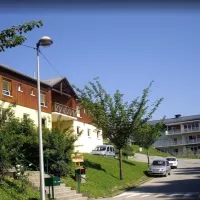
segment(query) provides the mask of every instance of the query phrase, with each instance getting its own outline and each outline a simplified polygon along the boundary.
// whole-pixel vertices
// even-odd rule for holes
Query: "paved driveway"
[[[200,160],[196,159],[179,159],[179,165],[178,169],[172,169],[171,175],[167,177],[157,177],[142,185],[138,187],[125,192],[117,196],[112,198],[107,199],[114,200],[136,200],[141,199],[148,200],[169,199],[174,200],[185,199],[189,200],[190,199],[200,199]],[[135,160],[142,162],[147,162],[146,156],[137,154]],[[152,160],[159,157],[151,157],[151,161]]]

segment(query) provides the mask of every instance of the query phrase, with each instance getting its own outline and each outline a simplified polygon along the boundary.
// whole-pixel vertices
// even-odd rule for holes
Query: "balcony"
[[[183,130],[182,132],[185,133],[198,132],[200,132],[200,127],[193,127],[189,129],[188,128]]]
[[[156,141],[153,145],[153,147],[157,148],[159,147],[163,147],[178,146],[182,146],[196,144],[200,144],[200,139],[198,138],[199,139],[195,139],[189,140],[190,139],[186,140],[179,140],[175,141],[165,140]]]
[[[166,135],[179,134],[181,134],[181,129],[175,129],[173,130],[168,130],[166,133]]]
[[[58,117],[61,117],[62,120],[73,120],[77,119],[77,114],[76,110],[68,106],[66,106],[55,102],[53,103],[52,112],[52,120],[53,122],[57,121]]]

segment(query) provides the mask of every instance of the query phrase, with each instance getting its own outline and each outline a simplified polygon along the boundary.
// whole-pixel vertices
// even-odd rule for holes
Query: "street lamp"
[[[39,57],[39,48],[40,46],[45,47],[49,47],[53,42],[50,37],[46,36],[45,36],[41,38],[36,45],[37,55],[37,80],[38,98],[38,125],[39,143],[39,153],[40,171],[40,194],[41,200],[45,200],[45,193],[44,176],[44,165],[43,150],[42,133],[41,115],[41,105],[40,88],[40,74]]]

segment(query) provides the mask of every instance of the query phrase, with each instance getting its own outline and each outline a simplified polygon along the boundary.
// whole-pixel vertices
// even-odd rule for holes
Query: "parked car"
[[[166,176],[170,175],[171,171],[171,168],[168,161],[166,160],[154,160],[149,168],[148,173],[150,175],[159,175]]]
[[[110,156],[115,157],[115,150],[113,145],[99,145],[93,150],[92,150],[91,154],[96,155]]]
[[[176,168],[177,170],[178,166],[178,161],[176,157],[167,157],[166,159],[169,163],[171,167],[172,168]]]

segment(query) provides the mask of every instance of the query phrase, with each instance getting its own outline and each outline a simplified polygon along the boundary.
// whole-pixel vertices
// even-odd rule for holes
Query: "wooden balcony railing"
[[[77,114],[76,110],[68,106],[67,106],[54,102],[53,105],[53,112],[58,112],[58,113],[73,117],[77,118]]]

